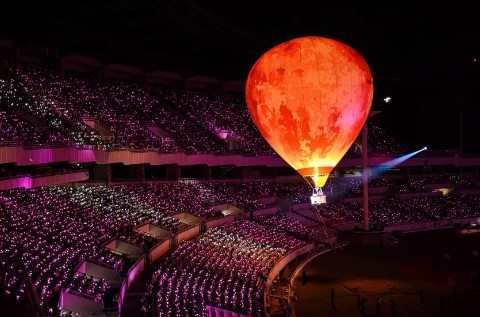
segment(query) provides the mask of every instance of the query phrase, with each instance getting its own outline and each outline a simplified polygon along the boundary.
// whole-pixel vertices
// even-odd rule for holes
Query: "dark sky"
[[[22,1],[3,0],[0,36],[22,44],[27,50],[33,45],[47,45],[58,50],[61,55],[79,53],[97,58],[106,63],[120,63],[136,65],[148,71],[159,69],[175,71],[187,75],[205,75],[231,79],[245,80],[251,67],[266,50],[284,41],[300,36],[313,35],[334,38],[351,46],[363,56],[371,68],[374,79],[374,108],[383,112],[376,118],[406,147],[413,149],[426,145],[433,149],[459,149],[461,139],[463,153],[480,153],[480,122],[477,105],[479,91],[480,67],[473,59],[480,58],[480,30],[476,10],[467,2],[458,1],[442,6],[438,3],[427,5],[419,2],[393,1],[378,1],[346,3],[339,1],[216,1],[182,0]],[[391,104],[382,104],[382,99],[388,95],[392,97]]]

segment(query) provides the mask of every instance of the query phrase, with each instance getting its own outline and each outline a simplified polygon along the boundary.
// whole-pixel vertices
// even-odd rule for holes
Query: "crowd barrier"
[[[192,227],[178,233],[177,236],[177,244],[179,244],[184,241],[187,240],[188,240],[196,236],[200,233],[200,225],[195,225],[197,226]]]
[[[166,254],[170,249],[170,238],[168,238],[163,240],[154,246],[150,251],[148,256],[150,257],[150,263],[154,262]]]
[[[444,220],[431,221],[416,223],[400,223],[388,226],[384,228],[384,232],[392,232],[399,231],[407,233],[410,232],[431,230],[447,228],[451,227],[455,227],[455,225],[469,225],[473,223],[478,224],[480,221],[480,217],[469,217],[467,218],[443,219]]]
[[[125,278],[121,286],[118,298],[118,308],[119,316],[123,316],[121,314],[124,301],[126,296],[127,288],[127,281]]]
[[[205,223],[205,227],[207,230],[212,228],[221,226],[227,223],[230,223],[234,221],[235,219],[235,215],[230,215],[222,217],[215,219],[214,219]]]
[[[275,207],[273,208],[262,209],[258,210],[252,211],[254,216],[260,216],[273,215],[278,213],[278,207]]]
[[[6,190],[16,188],[32,188],[36,187],[62,184],[83,181],[88,180],[89,176],[89,171],[76,171],[74,172],[70,172],[37,176],[33,177],[27,176],[23,176],[15,178],[14,177],[6,179],[0,180],[0,190]]]
[[[128,271],[127,276],[127,289],[131,289],[130,288],[132,284],[137,278],[140,274],[144,272],[145,268],[145,255],[142,255],[141,257],[137,259],[137,260]]]
[[[256,166],[260,165],[270,167],[288,166],[281,158],[269,155],[257,156],[245,156],[238,154],[225,155],[203,154],[167,153],[161,153],[153,151],[145,152],[133,152],[129,150],[123,150],[109,151],[102,149],[69,147],[57,148],[26,149],[22,147],[0,147],[0,164],[11,163],[15,163],[20,166],[32,165],[66,161],[73,164],[77,164],[95,162],[99,164],[122,163],[126,165],[149,163],[152,165],[164,165],[168,164],[189,165],[199,165],[203,164],[212,165]]]

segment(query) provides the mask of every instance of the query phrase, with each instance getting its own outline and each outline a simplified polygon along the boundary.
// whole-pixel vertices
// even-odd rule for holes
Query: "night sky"
[[[437,3],[428,5],[392,1],[344,3],[317,1],[297,1],[284,3],[277,1],[237,1],[107,0],[103,1],[49,1],[2,1],[2,18],[0,22],[0,36],[22,44],[26,50],[32,45],[46,45],[57,50],[62,55],[78,53],[97,58],[106,63],[120,63],[136,65],[148,71],[159,69],[174,71],[187,75],[217,76],[229,80],[246,80],[251,67],[264,52],[275,45],[296,37],[311,35],[333,38],[351,46],[363,56],[371,68],[374,79],[374,101],[371,108],[382,111],[375,118],[390,134],[410,151],[426,145],[435,150],[453,149],[462,150],[464,154],[480,153],[480,118],[477,108],[480,86],[480,55],[480,29],[476,11],[470,4],[457,1],[444,7]],[[381,101],[389,95],[393,102],[386,104]]]

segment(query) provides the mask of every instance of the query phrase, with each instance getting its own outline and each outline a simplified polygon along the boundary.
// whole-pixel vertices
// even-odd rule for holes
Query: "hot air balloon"
[[[351,47],[337,40],[315,36],[307,36],[290,40],[275,46],[260,56],[251,69],[246,82],[246,102],[250,116],[261,134],[273,149],[312,186],[314,195],[321,197],[320,202],[324,203],[326,199],[321,189],[325,184],[330,173],[352,145],[364,125],[370,111],[373,95],[373,79],[368,65],[362,56]]]

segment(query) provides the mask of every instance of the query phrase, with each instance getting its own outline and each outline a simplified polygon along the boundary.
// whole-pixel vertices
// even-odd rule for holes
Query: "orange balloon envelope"
[[[246,101],[251,118],[264,138],[277,153],[293,168],[317,188],[323,187],[330,173],[352,145],[362,128],[369,114],[373,96],[373,79],[368,65],[361,55],[349,46],[336,40],[314,36],[307,36],[294,39],[277,45],[262,55],[253,66],[246,82]]]

